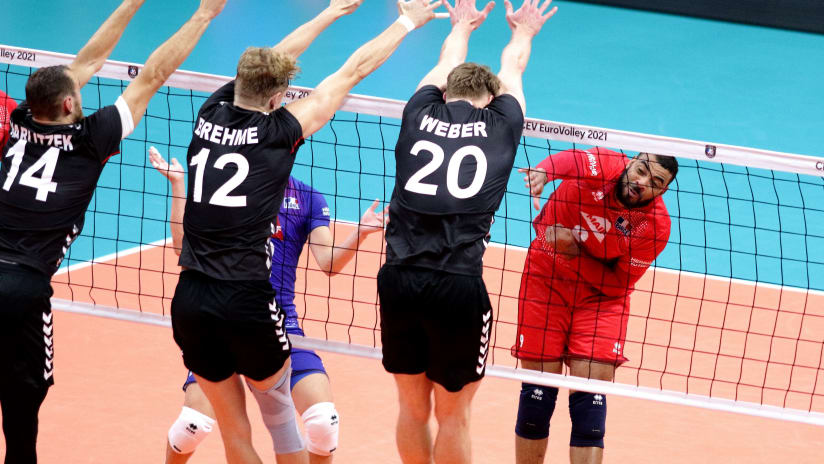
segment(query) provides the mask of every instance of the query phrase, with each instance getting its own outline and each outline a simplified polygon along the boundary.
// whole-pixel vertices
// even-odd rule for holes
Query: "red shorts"
[[[520,287],[518,325],[516,344],[512,349],[513,357],[531,361],[560,361],[572,358],[587,359],[617,365],[627,362],[623,352],[629,315],[628,300],[615,302],[603,301],[595,296],[587,285],[555,274],[552,256],[543,250],[530,248],[525,265]]]

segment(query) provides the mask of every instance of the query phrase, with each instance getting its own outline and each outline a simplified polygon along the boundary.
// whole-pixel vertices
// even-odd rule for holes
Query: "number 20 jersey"
[[[11,114],[9,141],[2,150],[3,158],[0,173],[0,259],[25,265],[50,276],[57,271],[69,247],[83,228],[85,214],[106,161],[119,152],[119,144],[133,129],[132,115],[121,96],[114,105],[105,107],[74,124],[46,125],[34,122],[30,108],[25,101]]]
[[[424,86],[411,98],[404,109],[400,133],[395,152],[396,166],[396,182],[390,206],[390,219],[387,229],[387,264],[420,267],[467,275],[481,275],[483,251],[494,213],[499,207],[510,176],[523,127],[523,112],[517,100],[510,95],[497,96],[485,109],[479,109],[464,101],[445,103],[442,91],[434,86]]]
[[[297,148],[303,143],[302,128],[296,118],[284,108],[269,113],[247,110],[233,105],[235,82],[231,81],[216,91],[201,107],[187,155],[188,167],[188,191],[184,220],[184,234],[180,263],[183,267],[201,272],[219,280],[269,280],[273,247],[269,240],[276,232],[276,219],[294,161]]]

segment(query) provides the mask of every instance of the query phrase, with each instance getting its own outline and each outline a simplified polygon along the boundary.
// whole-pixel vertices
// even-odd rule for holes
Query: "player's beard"
[[[634,200],[629,194],[629,190],[631,187],[628,177],[628,168],[625,168],[617,183],[616,194],[617,197],[620,202],[629,209],[645,207],[651,203],[654,199],[654,197],[647,200],[641,200],[639,195]]]

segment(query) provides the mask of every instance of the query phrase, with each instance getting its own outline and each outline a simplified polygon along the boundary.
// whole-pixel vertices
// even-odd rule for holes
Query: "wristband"
[[[405,15],[400,15],[402,16],[399,16],[396,22],[399,23],[404,26],[407,30],[409,32],[413,31],[416,27],[415,25],[409,17]]]

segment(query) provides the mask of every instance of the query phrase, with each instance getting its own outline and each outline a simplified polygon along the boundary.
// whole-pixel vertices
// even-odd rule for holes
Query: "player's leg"
[[[53,328],[50,301],[52,291],[48,279],[36,272],[14,264],[0,263],[0,353],[0,399],[6,448],[5,463],[28,464],[37,462],[36,449],[39,410],[53,381]]]
[[[292,386],[291,392],[295,407],[303,420],[306,437],[306,446],[309,453],[309,463],[314,464],[332,463],[332,454],[338,446],[339,428],[339,416],[333,401],[330,382],[327,376],[320,357],[313,351],[297,349],[293,347],[291,356],[293,372],[291,382]]]
[[[579,377],[608,381],[613,381],[616,367],[627,360],[622,354],[628,315],[623,304],[617,305],[602,305],[598,307],[576,308],[573,313],[569,344],[570,362],[570,374]],[[573,464],[600,464],[603,460],[604,442],[607,408],[606,395],[575,391],[571,391],[569,401],[569,409],[572,426],[570,441],[570,459]]]
[[[286,332],[284,311],[276,304],[274,292],[269,281],[257,281],[239,284],[232,308],[235,319],[231,325],[230,347],[237,364],[237,372],[244,376],[261,412],[264,423],[271,436],[278,464],[308,463],[308,457],[296,417],[296,413],[290,390],[292,370],[290,358],[291,346]]]
[[[253,449],[251,441],[251,431],[245,408],[245,394],[242,382],[238,374],[238,357],[232,352],[234,337],[233,323],[246,314],[234,314],[237,309],[253,302],[247,301],[257,297],[253,289],[245,288],[242,283],[217,280],[195,271],[183,271],[180,276],[171,307],[172,322],[174,338],[183,353],[184,364],[194,373],[200,387],[212,406],[219,424],[227,459],[231,463],[261,463]],[[264,303],[264,311],[268,313],[268,305]],[[250,343],[258,341],[250,336]],[[274,332],[273,323],[269,331]]]
[[[240,376],[233,374],[227,379],[216,382],[209,381],[195,374],[197,381],[213,408],[216,416],[223,441],[227,462],[231,464],[262,464],[261,460],[252,447],[251,428],[246,412],[245,393]]]
[[[403,463],[430,463],[432,459],[432,443],[429,427],[431,408],[432,383],[424,374],[427,368],[429,356],[428,337],[422,325],[422,303],[419,298],[426,282],[422,281],[419,271],[384,265],[380,270],[377,281],[380,298],[380,316],[383,365],[386,371],[393,374],[398,389],[399,413],[396,431],[396,442]]]
[[[398,391],[399,413],[396,430],[396,442],[401,459],[404,464],[428,464],[432,462],[433,456],[433,448],[429,425],[430,413],[432,409],[431,399],[433,384],[424,374],[395,374],[394,377]]]
[[[570,464],[600,464],[603,460],[605,427],[607,407],[605,395],[579,391],[571,391],[569,399],[569,410],[572,423],[572,429],[570,443]],[[612,364],[602,363],[588,360],[572,359],[570,363],[570,375],[600,380],[611,381],[614,377],[616,366]]]
[[[166,464],[184,464],[190,459],[197,447],[211,432],[215,423],[215,413],[208,400],[196,382],[194,375],[190,372],[184,385],[184,404],[180,414],[170,428],[167,435]]]
[[[553,289],[564,284],[552,281],[552,267],[547,264],[547,255],[538,248],[531,248],[526,261],[519,291],[519,308],[517,342],[512,354],[519,359],[522,368],[558,374],[562,372],[562,359],[564,355],[571,318],[571,313],[562,295]],[[550,420],[554,412],[559,388],[532,384],[524,382],[521,386],[515,432],[516,464],[540,464],[544,462],[549,439]]]
[[[471,451],[470,422],[471,402],[481,384],[480,380],[465,385],[459,392],[450,392],[438,383],[434,384],[435,414],[438,421],[438,431],[434,446],[434,461],[438,464],[445,464],[452,463],[459,464],[471,462]]]
[[[542,464],[545,458],[548,442],[550,421],[555,409],[559,388],[533,384],[524,382],[521,386],[515,433],[516,464]],[[562,361],[546,362],[521,360],[521,368],[557,374],[562,372]]]

